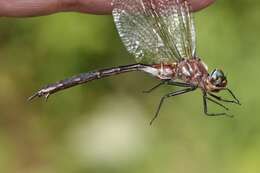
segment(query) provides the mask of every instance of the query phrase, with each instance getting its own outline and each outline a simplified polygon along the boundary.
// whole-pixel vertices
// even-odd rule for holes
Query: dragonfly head
[[[226,85],[227,85],[227,81],[226,77],[223,72],[222,70],[218,69],[214,69],[210,75],[208,76],[207,81],[207,88],[208,90],[213,92],[217,92],[223,89],[225,89]]]

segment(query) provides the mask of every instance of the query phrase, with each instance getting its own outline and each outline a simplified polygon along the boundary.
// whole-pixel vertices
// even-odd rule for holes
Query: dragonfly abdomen
[[[92,71],[85,73],[80,74],[67,79],[62,80],[58,82],[47,85],[42,88],[29,98],[29,100],[31,100],[36,97],[40,97],[45,96],[43,97],[48,98],[49,95],[65,89],[68,88],[81,84],[89,82],[93,80],[99,79],[119,74],[134,71],[143,71],[149,73],[153,75],[155,74],[156,70],[152,67],[151,66],[138,63],[139,64],[136,64],[121,66],[109,68],[98,70]]]
[[[171,79],[176,79],[177,75],[177,63],[172,63],[174,64],[154,64],[152,67],[157,70],[155,71],[158,73],[154,73],[154,77],[155,76],[160,79],[162,80]]]

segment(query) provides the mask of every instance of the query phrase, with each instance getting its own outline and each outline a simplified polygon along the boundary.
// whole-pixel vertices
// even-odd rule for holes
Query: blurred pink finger
[[[74,11],[86,13],[97,14],[111,14],[112,9],[111,2],[113,0],[0,0],[0,16],[12,17],[10,16],[16,17],[35,16],[46,15],[58,12],[65,11]],[[191,0],[191,4],[194,11],[196,11],[206,7],[214,2],[214,0]]]

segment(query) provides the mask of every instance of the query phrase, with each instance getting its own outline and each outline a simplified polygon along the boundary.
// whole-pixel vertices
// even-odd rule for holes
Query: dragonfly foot
[[[234,103],[241,106],[242,105],[239,100],[235,100],[237,101],[234,101]]]
[[[231,114],[226,114],[228,113],[224,114],[228,117],[233,118],[235,116]]]
[[[234,117],[234,115],[226,113],[206,113],[208,112],[204,113],[208,116],[226,116],[232,118]]]

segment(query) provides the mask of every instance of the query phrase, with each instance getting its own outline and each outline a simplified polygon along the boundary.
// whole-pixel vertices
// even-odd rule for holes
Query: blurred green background
[[[195,14],[197,37],[198,53],[208,65],[211,70],[217,67],[223,69],[227,75],[230,87],[240,99],[243,105],[239,106],[230,105],[232,114],[237,115],[233,119],[226,117],[207,117],[203,114],[201,92],[197,91],[193,93],[169,99],[163,106],[159,117],[153,126],[149,126],[149,122],[154,114],[161,96],[166,93],[177,88],[167,86],[162,87],[151,94],[144,94],[140,92],[159,82],[145,74],[136,72],[121,75],[96,81],[58,93],[50,97],[47,103],[42,99],[37,99],[32,102],[27,102],[26,98],[42,85],[62,79],[79,73],[101,68],[134,63],[134,58],[129,55],[123,46],[116,32],[111,16],[99,16],[71,13],[23,19],[7,18],[1,18],[0,27],[0,171],[7,173],[80,173],[86,172],[97,173],[101,172],[112,173],[131,173],[135,172],[164,173],[176,172],[181,173],[228,173],[232,172],[241,173],[258,173],[260,169],[260,101],[259,82],[260,20],[259,1],[245,1],[241,0],[231,1],[218,0],[215,4]],[[223,111],[214,105],[210,105],[210,111]]]

